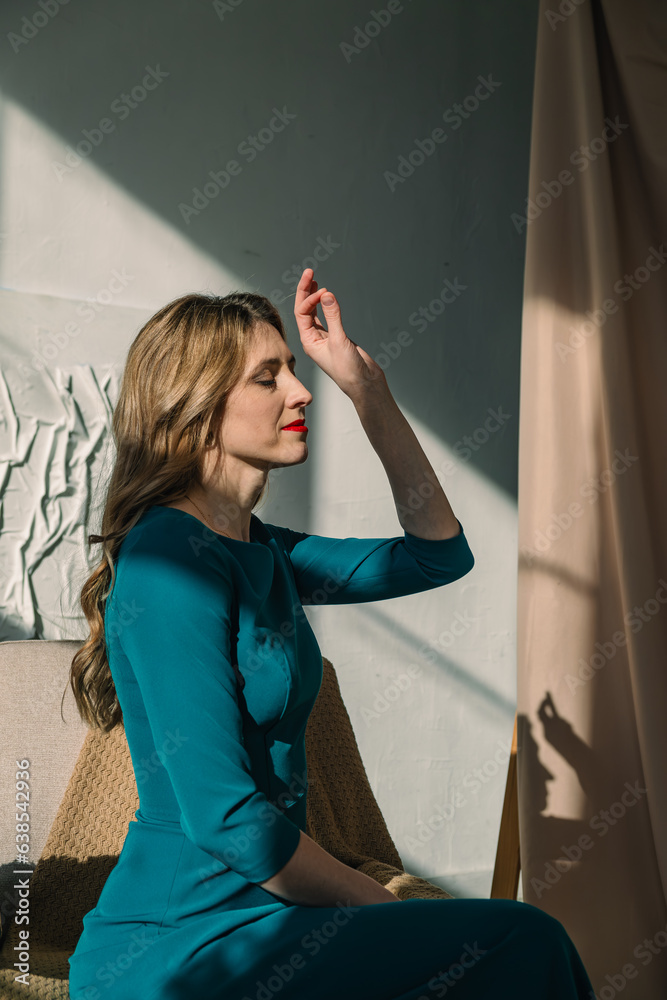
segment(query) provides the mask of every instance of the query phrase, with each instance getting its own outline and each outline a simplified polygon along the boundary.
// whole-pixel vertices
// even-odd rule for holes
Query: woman
[[[584,998],[592,986],[563,924],[531,905],[506,900],[402,900],[370,877],[339,862],[306,835],[305,727],[322,679],[321,652],[301,606],[326,599],[337,604],[379,600],[430,590],[464,576],[475,563],[467,540],[414,434],[391,395],[383,372],[368,354],[345,335],[337,302],[305,269],[296,291],[295,314],[303,349],[351,399],[389,478],[404,534],[391,538],[328,538],[263,523],[252,511],[265,492],[269,469],[300,464],[308,457],[306,411],[313,397],[296,376],[280,316],[266,297],[237,292],[221,298],[190,294],[168,304],[145,324],[129,351],[113,422],[117,451],[99,537],[105,556],[82,590],[81,602],[92,632],[72,661],[70,681],[83,719],[106,730],[124,723],[141,801],[117,862],[85,924],[70,966],[70,1000],[181,1000],[192,997],[226,1000],[355,1000],[419,1000],[442,996],[455,984],[458,998]],[[321,302],[328,330],[316,319]]]

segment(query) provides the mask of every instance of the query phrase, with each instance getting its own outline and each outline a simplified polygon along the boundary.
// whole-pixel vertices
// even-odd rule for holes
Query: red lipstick
[[[298,432],[303,431],[307,431],[308,429],[305,425],[305,420],[301,418],[294,421],[289,424],[283,426],[283,430],[297,431]]]

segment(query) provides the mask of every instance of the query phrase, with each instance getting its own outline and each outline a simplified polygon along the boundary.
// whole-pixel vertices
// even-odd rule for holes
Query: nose
[[[294,374],[293,376],[295,383],[293,390],[295,397],[299,402],[293,405],[308,405],[312,402],[313,396],[305,386],[300,381]]]

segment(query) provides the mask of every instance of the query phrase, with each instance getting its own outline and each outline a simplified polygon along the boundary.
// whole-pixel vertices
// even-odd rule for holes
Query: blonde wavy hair
[[[108,732],[124,721],[107,658],[104,625],[105,603],[115,580],[115,560],[124,538],[150,506],[182,499],[193,485],[200,485],[206,444],[218,429],[224,414],[226,399],[244,372],[256,327],[263,322],[274,326],[286,342],[286,335],[280,315],[269,298],[250,292],[233,292],[223,297],[205,293],[183,295],[164,306],[145,323],[129,348],[112,424],[116,455],[105,496],[100,534],[89,534],[88,544],[102,544],[102,557],[82,587],[79,600],[91,633],[73,657],[68,679],[80,716],[89,726]],[[252,505],[256,506],[265,494],[269,478]]]

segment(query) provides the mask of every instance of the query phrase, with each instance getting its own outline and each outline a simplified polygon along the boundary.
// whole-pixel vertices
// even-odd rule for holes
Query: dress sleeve
[[[164,765],[180,809],[182,830],[197,846],[252,882],[261,882],[275,875],[293,856],[300,840],[300,829],[257,787],[243,740],[243,720],[236,693],[236,676],[231,660],[231,616],[234,588],[221,546],[204,546],[194,551],[187,531],[175,530],[167,535],[145,528],[124,557],[117,582],[124,605],[136,598],[137,612],[119,631],[118,639],[136,678],[156,748],[162,745],[166,731],[178,727],[183,743],[173,754],[164,754]]]
[[[459,519],[459,534],[448,539],[428,540],[404,531],[404,535],[387,538],[337,538],[299,532],[284,527],[270,526],[283,539],[291,561],[299,597],[303,605],[327,603],[344,604],[367,602],[408,595],[436,588],[459,579],[472,569],[475,561]]]

